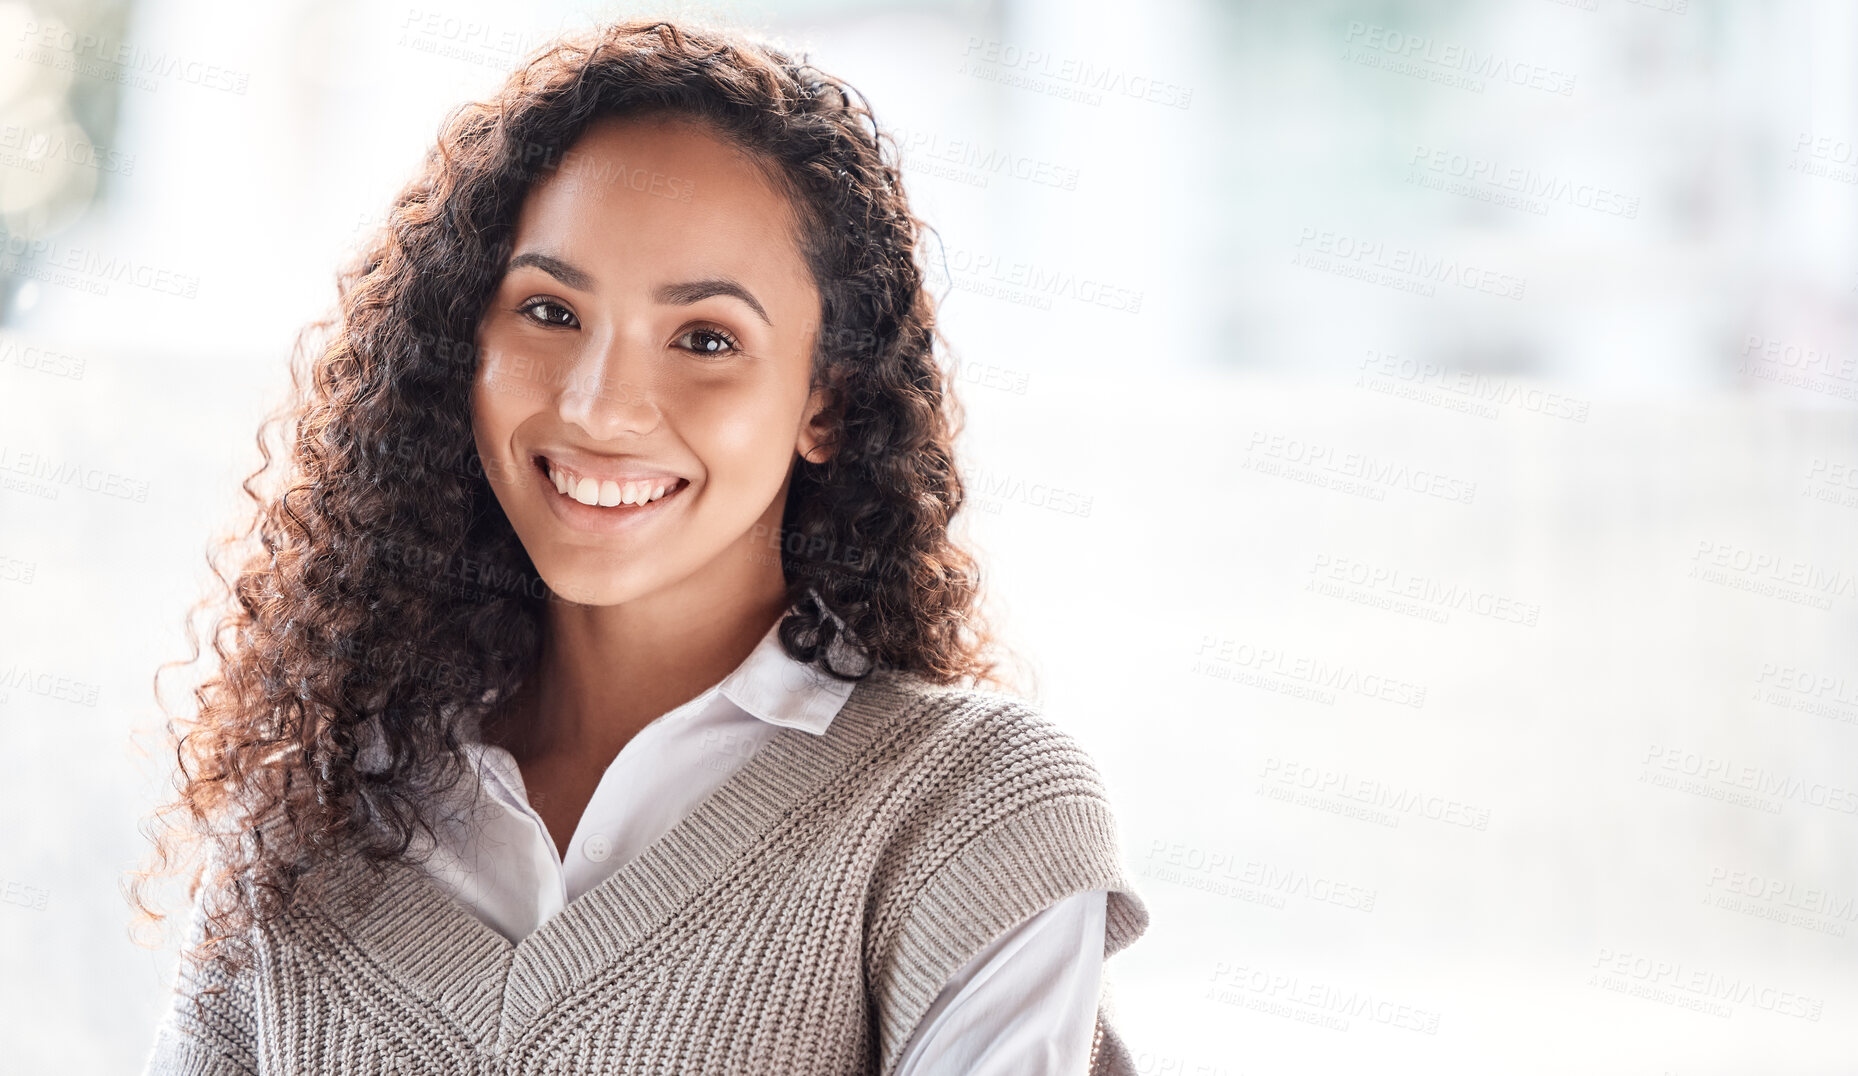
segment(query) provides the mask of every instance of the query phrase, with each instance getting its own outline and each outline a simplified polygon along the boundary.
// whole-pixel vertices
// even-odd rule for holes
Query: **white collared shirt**
[[[440,842],[423,864],[435,883],[510,941],[519,941],[653,844],[701,803],[769,738],[786,727],[822,734],[853,689],[789,657],[779,643],[776,623],[743,662],[722,681],[640,729],[605,769],[562,858],[543,820],[529,803],[520,769],[508,750],[472,739],[464,745],[484,795],[432,824]],[[1092,890],[1062,899],[999,936],[947,982],[904,1047],[897,1076],[1077,1076],[1085,1071],[1098,1003],[1105,935],[1106,891]],[[455,794],[472,795],[469,780]],[[421,851],[432,847],[418,835]]]

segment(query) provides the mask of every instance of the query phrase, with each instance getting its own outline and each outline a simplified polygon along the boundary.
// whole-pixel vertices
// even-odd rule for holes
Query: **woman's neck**
[[[696,619],[647,633],[614,633],[598,609],[569,610],[549,624],[535,674],[485,719],[481,738],[510,752],[520,764],[559,756],[611,758],[645,725],[710,688],[741,664],[787,609],[784,592],[773,602],[764,601],[746,614],[725,620]]]

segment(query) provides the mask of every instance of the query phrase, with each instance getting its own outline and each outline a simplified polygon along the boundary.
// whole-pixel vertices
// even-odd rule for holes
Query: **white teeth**
[[[556,467],[550,462],[549,467],[550,476],[558,492],[589,506],[611,507],[621,505],[642,505],[656,500],[678,484],[675,480],[654,486],[643,481],[629,482],[623,485],[611,480],[600,481],[584,477],[577,480],[562,469]]]

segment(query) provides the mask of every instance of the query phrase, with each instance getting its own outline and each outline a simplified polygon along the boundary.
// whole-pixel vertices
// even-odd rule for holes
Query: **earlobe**
[[[812,464],[821,464],[827,462],[832,456],[831,448],[817,437],[811,436],[809,430],[809,435],[802,437],[797,448],[803,461]]]
[[[797,452],[806,463],[819,464],[827,462],[833,454],[828,436],[830,432],[819,419],[826,410],[827,392],[823,389],[816,389],[812,394],[806,418],[797,443]]]

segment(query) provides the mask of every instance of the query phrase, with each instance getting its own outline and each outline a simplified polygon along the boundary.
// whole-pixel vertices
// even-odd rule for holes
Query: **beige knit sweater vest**
[[[328,905],[259,929],[259,965],[195,1011],[189,1001],[202,987],[183,961],[173,1006],[156,1034],[148,1074],[424,1074],[891,1074],[908,1037],[946,981],[997,935],[1068,894],[1108,889],[1105,955],[1116,954],[1145,932],[1149,914],[1124,870],[1115,820],[1097,767],[1071,736],[1028,704],[1006,694],[934,685],[907,673],[882,669],[858,684],[824,735],[783,728],[706,800],[647,850],[514,945],[452,900],[414,864],[393,863],[385,885],[356,911]],[[1132,1058],[1113,1026],[1107,971],[1091,1051],[1090,1074],[1133,1074]],[[200,935],[197,903],[188,945]]]

